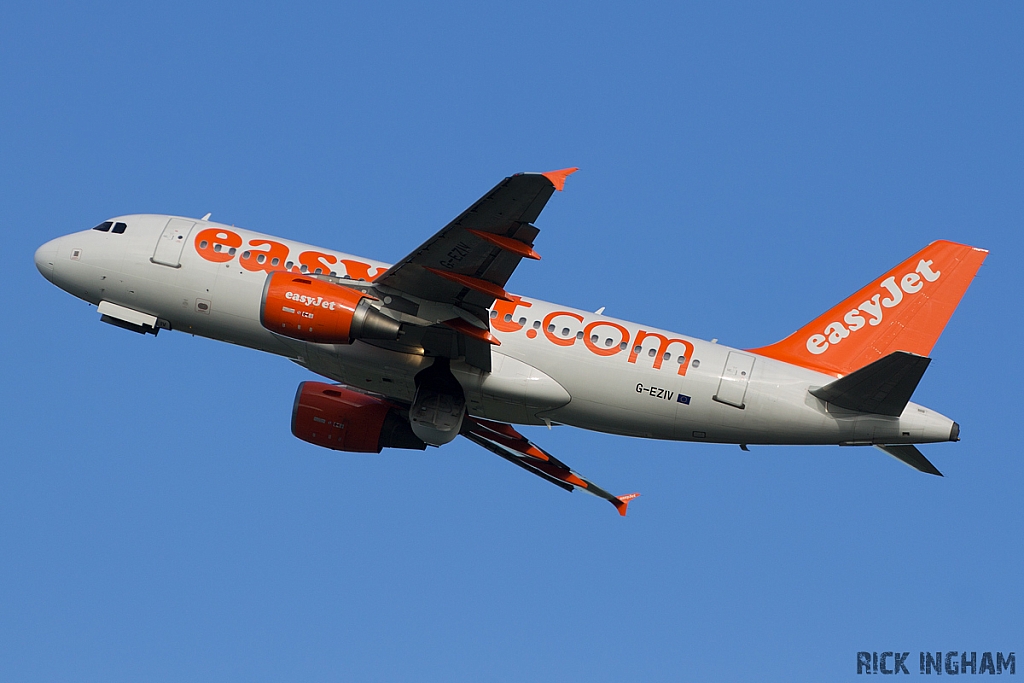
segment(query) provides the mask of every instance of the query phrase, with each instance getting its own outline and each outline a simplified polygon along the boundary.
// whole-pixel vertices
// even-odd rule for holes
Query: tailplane
[[[942,477],[942,473],[913,445],[877,445],[876,447],[888,454],[898,459],[913,468],[922,472]]]
[[[899,417],[903,412],[929,364],[931,359],[897,351],[824,386],[811,389],[810,394],[833,405],[853,411]]]
[[[783,340],[765,347],[750,349],[753,353],[836,376],[847,375],[898,350],[919,356],[928,355],[987,255],[987,250],[947,241],[936,241]]]

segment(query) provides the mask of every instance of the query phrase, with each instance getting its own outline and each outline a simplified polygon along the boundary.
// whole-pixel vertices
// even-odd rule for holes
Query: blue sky
[[[0,458],[0,679],[49,681],[306,680],[850,680],[858,650],[907,650],[916,675],[918,649],[1024,652],[1020,421],[1024,101],[1024,10],[1014,3],[666,4],[581,3],[413,4],[98,3],[88,7],[39,2],[0,5],[0,215],[5,237],[2,410],[5,439]],[[289,435],[293,389],[310,374],[280,358],[176,333],[143,338],[100,323],[94,309],[49,285],[35,270],[31,255],[40,243],[121,213],[150,212],[202,216],[382,260],[397,260],[509,173],[581,166],[539,220],[541,262],[525,262],[510,281],[510,290],[747,348],[778,340],[934,239],[960,240],[992,252],[938,344],[915,399],[961,422],[963,441],[923,449],[947,477],[926,477],[870,449],[713,446],[642,441],[559,428],[528,433],[580,472],[615,492],[642,491],[625,521],[596,498],[561,492],[465,441],[437,450],[359,456],[319,450]]]

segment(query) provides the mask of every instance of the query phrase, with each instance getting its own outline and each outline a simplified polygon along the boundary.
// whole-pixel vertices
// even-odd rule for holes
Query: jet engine
[[[263,293],[260,312],[261,322],[266,329],[292,338],[319,343],[350,344],[354,339],[397,340],[401,323],[381,313],[370,304],[372,297],[360,291],[301,274],[277,271],[268,276]]]
[[[408,421],[398,409],[383,399],[359,393],[343,387],[317,382],[303,382],[298,387],[292,414],[291,431],[296,437],[312,444],[340,451],[368,453],[379,453],[383,448],[426,449],[426,444],[414,434]]]
[[[430,367],[418,373],[415,377],[416,389],[410,411],[411,429],[418,438],[431,445],[439,446],[451,442],[460,432],[466,412],[466,400],[462,386],[451,372],[448,359],[438,357]]]

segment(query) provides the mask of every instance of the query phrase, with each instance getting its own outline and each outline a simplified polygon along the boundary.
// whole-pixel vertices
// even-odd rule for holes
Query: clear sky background
[[[1021,423],[1024,175],[1024,11],[1019,3],[664,4],[586,3],[415,4],[21,3],[0,4],[0,223],[4,240],[0,478],[0,680],[103,681],[854,680],[857,650],[910,650],[913,675],[921,649],[1024,652]],[[386,261],[400,258],[511,172],[581,167],[539,219],[541,262],[524,262],[508,286],[512,291],[748,348],[781,338],[936,238],[959,240],[992,252],[940,340],[914,399],[961,422],[963,442],[922,448],[947,477],[920,474],[872,449],[719,446],[635,440],[562,428],[527,433],[583,474],[617,493],[643,492],[623,520],[604,501],[559,490],[463,440],[437,450],[358,455],[321,450],[291,437],[289,419],[295,386],[312,375],[283,359],[178,333],[142,337],[100,323],[95,309],[46,283],[32,265],[38,244],[122,213],[153,212],[202,216]]]

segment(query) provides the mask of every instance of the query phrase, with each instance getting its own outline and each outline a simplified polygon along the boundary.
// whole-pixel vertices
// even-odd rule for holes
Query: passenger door
[[[180,261],[183,248],[192,229],[195,225],[194,221],[178,218],[171,218],[166,225],[158,240],[155,251],[151,259],[153,263],[164,265],[176,268],[180,267]]]
[[[713,399],[719,402],[733,406],[741,409],[745,408],[744,399],[755,358],[749,355],[734,351],[729,353],[717,392]]]

